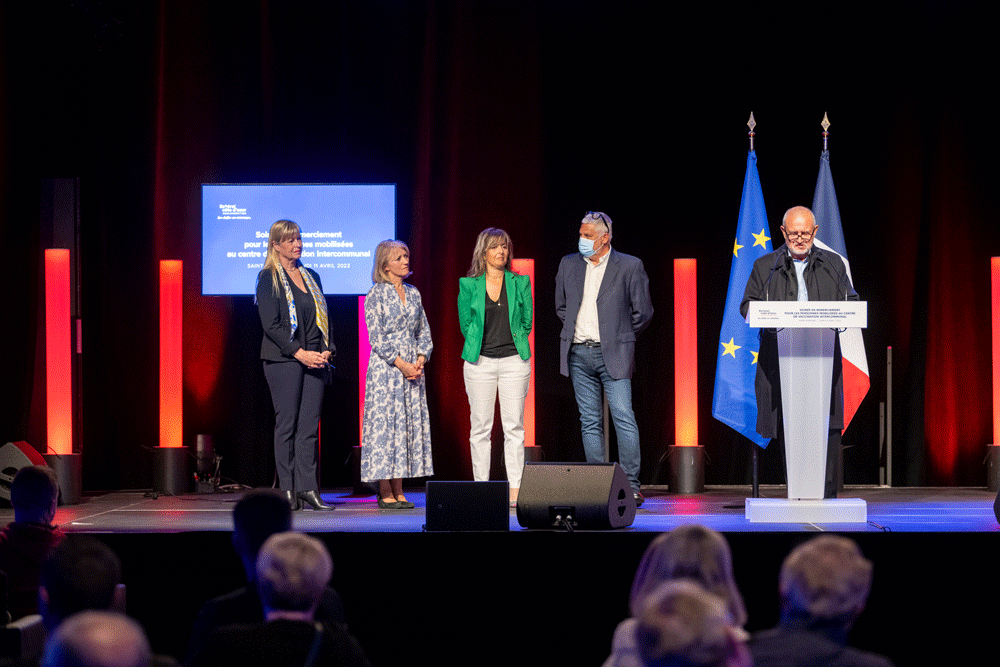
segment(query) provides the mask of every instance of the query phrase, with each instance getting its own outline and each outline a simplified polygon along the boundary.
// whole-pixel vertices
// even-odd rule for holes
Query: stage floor
[[[744,501],[751,493],[750,487],[708,487],[703,494],[679,496],[667,493],[665,487],[643,487],[646,502],[638,510],[633,525],[624,531],[663,532],[684,523],[698,522],[723,532],[809,532],[824,531],[847,532],[995,532],[999,530],[992,506],[997,495],[982,488],[906,488],[848,487],[840,497],[864,499],[867,503],[868,524],[772,524],[750,523],[744,516]],[[231,509],[244,492],[152,497],[144,491],[125,491],[86,495],[79,505],[59,507],[54,521],[68,532],[115,533],[158,533],[232,530]],[[425,500],[423,490],[406,490],[407,497],[418,506],[412,510],[378,510],[374,496],[356,496],[343,489],[322,492],[326,502],[337,504],[336,512],[297,511],[294,515],[294,528],[309,533],[342,532],[421,532],[425,521]],[[761,487],[761,497],[782,498],[784,486]],[[518,523],[515,510],[510,511],[510,531],[525,531]],[[0,510],[0,526],[14,519],[10,508]]]

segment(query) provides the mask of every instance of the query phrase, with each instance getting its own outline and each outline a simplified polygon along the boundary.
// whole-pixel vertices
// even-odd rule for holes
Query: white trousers
[[[499,359],[480,356],[475,365],[466,361],[464,365],[464,376],[471,414],[470,444],[474,481],[489,481],[491,457],[491,434],[497,397],[499,392],[501,419],[504,431],[504,446],[506,471],[510,489],[519,488],[524,464],[524,407],[530,379],[530,360],[522,360],[518,354]]]

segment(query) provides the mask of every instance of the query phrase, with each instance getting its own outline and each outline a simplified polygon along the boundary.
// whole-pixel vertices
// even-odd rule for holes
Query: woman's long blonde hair
[[[731,550],[724,537],[712,529],[696,524],[680,526],[655,538],[646,550],[637,569],[630,596],[630,607],[633,617],[641,614],[643,600],[662,583],[682,579],[689,579],[699,584],[709,592],[719,596],[725,603],[735,625],[743,626],[747,621],[747,613],[733,575]]]
[[[267,251],[264,265],[264,269],[269,269],[271,273],[272,283],[272,287],[274,295],[279,295],[278,285],[281,284],[281,278],[278,272],[280,265],[277,253],[274,248],[275,242],[279,243],[287,241],[297,235],[301,235],[300,227],[295,222],[283,219],[277,221],[271,226],[269,234]]]
[[[506,231],[498,228],[487,228],[479,234],[473,253],[471,265],[467,277],[478,277],[484,274],[487,268],[486,257],[487,251],[499,245],[506,244],[508,251],[504,271],[511,271],[513,252],[512,240]]]

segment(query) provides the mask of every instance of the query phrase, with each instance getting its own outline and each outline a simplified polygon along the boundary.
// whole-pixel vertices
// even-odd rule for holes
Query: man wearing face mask
[[[807,207],[795,206],[784,214],[781,229],[786,243],[776,250],[757,259],[754,263],[741,305],[741,314],[746,318],[750,301],[822,301],[859,300],[841,257],[834,252],[813,246],[818,227],[813,214]],[[782,431],[780,378],[778,363],[777,335],[775,329],[761,329],[755,387],[758,413],[756,431],[765,438],[778,438]],[[838,334],[835,340],[832,389],[824,498],[836,498],[840,478],[839,463],[844,411],[843,394],[842,358]]]
[[[560,346],[560,372],[571,378],[580,414],[583,445],[588,463],[607,462],[604,446],[602,388],[607,397],[618,440],[619,462],[628,478],[638,506],[643,502],[638,476],[640,464],[640,440],[632,406],[631,381],[635,366],[634,353],[636,337],[648,324],[653,314],[648,279],[640,259],[613,250],[610,246],[612,222],[603,212],[588,212],[580,224],[578,252],[562,257],[556,278],[555,302],[557,315],[563,323]]]

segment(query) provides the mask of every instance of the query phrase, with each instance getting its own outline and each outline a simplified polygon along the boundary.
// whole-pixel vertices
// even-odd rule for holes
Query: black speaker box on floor
[[[426,523],[423,528],[427,531],[509,531],[509,490],[507,481],[428,481],[425,486],[426,508]]]
[[[637,506],[626,475],[617,463],[582,464],[578,463],[529,463],[525,465],[517,505],[517,519],[524,528],[559,528],[565,520],[575,529],[590,529],[603,530],[627,527],[633,523]]]

